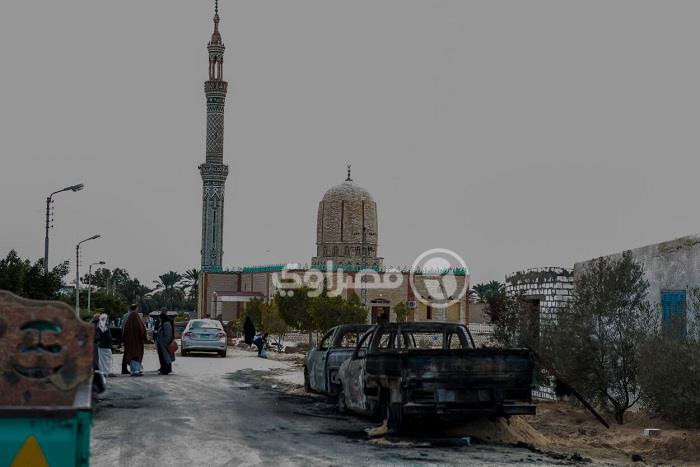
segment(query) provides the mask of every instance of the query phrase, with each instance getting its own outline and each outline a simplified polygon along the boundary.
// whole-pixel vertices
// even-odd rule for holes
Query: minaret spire
[[[345,181],[350,182],[352,182],[353,181],[351,177],[351,165],[349,164],[345,167],[347,167],[347,177]]]
[[[214,29],[211,40],[210,39],[209,45],[222,45],[223,47],[221,36],[219,30],[219,26],[220,18],[218,12],[218,0],[216,0],[215,7],[215,14],[213,18],[214,25]]]

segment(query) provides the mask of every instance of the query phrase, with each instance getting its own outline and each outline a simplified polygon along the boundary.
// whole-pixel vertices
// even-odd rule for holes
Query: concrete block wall
[[[542,267],[529,269],[512,273],[506,276],[506,293],[510,296],[516,296],[521,295],[528,299],[538,299],[540,306],[540,323],[555,320],[557,313],[569,300],[574,288],[574,277],[572,269],[557,267]]]

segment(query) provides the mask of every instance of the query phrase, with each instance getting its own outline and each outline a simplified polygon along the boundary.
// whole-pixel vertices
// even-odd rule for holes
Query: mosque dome
[[[365,189],[355,184],[348,168],[348,178],[342,183],[334,186],[327,190],[319,204],[317,220],[317,252],[311,263],[318,265],[323,265],[328,261],[332,261],[339,266],[381,266],[381,258],[377,258],[378,233],[377,206],[370,193]]]

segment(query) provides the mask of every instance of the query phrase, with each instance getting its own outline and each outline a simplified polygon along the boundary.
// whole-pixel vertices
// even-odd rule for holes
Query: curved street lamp
[[[80,283],[79,276],[79,268],[80,248],[81,244],[101,237],[101,234],[96,234],[79,242],[76,246],[76,262],[75,267],[76,271],[75,292],[75,312],[78,317],[80,312],[79,303],[79,287]]]
[[[54,192],[49,195],[46,200],[46,211],[45,234],[45,242],[44,265],[44,273],[48,274],[49,237],[49,232],[51,219],[50,213],[51,203],[53,202],[52,197],[57,194],[63,192],[67,191],[71,191],[75,192],[80,191],[84,188],[84,184],[80,183],[82,184],[73,185]]]

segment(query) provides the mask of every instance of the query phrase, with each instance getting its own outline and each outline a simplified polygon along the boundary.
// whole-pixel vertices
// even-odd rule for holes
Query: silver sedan
[[[216,320],[206,319],[196,319],[188,322],[183,332],[181,339],[181,355],[185,356],[192,351],[217,352],[220,356],[225,357],[227,348],[227,336],[220,322]]]

